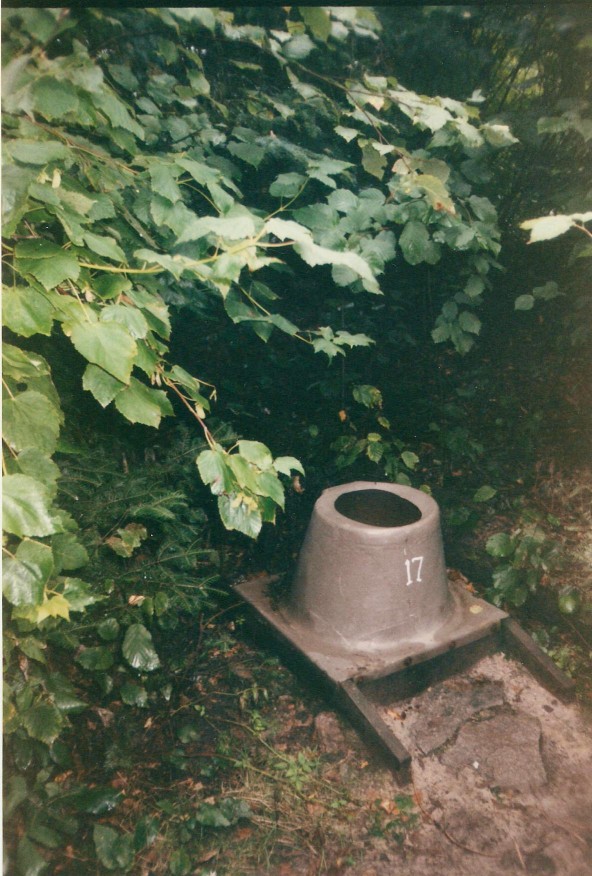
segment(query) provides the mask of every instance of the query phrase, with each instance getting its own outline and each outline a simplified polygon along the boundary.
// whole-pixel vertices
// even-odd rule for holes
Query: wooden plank
[[[410,769],[411,755],[387,725],[373,705],[358,687],[354,681],[348,680],[338,685],[337,690],[337,697],[343,710],[357,727],[365,734],[369,736],[387,755],[396,770],[406,772]]]
[[[545,687],[564,699],[573,699],[575,692],[575,682],[559,669],[551,659],[536,643],[527,632],[523,630],[517,622],[510,617],[502,621],[502,644],[503,650],[515,655]]]

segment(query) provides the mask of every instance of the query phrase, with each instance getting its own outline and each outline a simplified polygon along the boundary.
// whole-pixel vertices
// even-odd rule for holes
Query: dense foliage
[[[569,82],[558,61],[556,18],[524,14],[520,33],[481,12],[467,30],[460,12],[403,13],[404,26],[389,38],[392,11],[364,8],[289,7],[273,9],[25,9],[4,11],[3,326],[3,453],[4,597],[7,608],[5,717],[11,763],[20,771],[9,782],[8,812],[27,806],[27,826],[19,840],[16,863],[21,874],[41,873],[45,864],[37,846],[53,849],[81,827],[76,818],[105,813],[120,799],[109,789],[61,788],[54,776],[72,765],[64,737],[87,705],[64,664],[86,675],[86,694],[138,708],[175,696],[175,673],[185,673],[194,625],[211,603],[220,571],[208,487],[224,527],[255,538],[286,504],[286,485],[296,506],[305,469],[314,487],[354,474],[439,489],[446,505],[454,477],[464,474],[466,496],[446,510],[449,524],[465,530],[497,493],[499,459],[487,461],[482,437],[472,433],[466,407],[496,390],[478,365],[465,366],[480,334],[500,318],[503,227],[511,248],[530,240],[576,239],[571,259],[575,305],[561,313],[569,343],[587,342],[582,274],[590,256],[588,204],[576,198],[561,174],[545,198],[523,182],[529,150],[570,149],[578,168],[592,133],[584,77]],[[501,561],[491,587],[495,601],[521,606],[557,559],[545,522],[490,536],[486,550]],[[475,70],[425,83],[430,67],[414,62],[414,34],[473,54]],[[565,291],[544,265],[527,288],[509,279],[510,313],[560,305]],[[146,837],[122,837],[107,826],[95,826],[95,851],[106,869],[129,870]],[[476,407],[496,440],[507,440],[513,399],[501,417]],[[160,421],[176,414],[184,423],[173,435]],[[442,387],[455,368],[452,401]],[[579,595],[562,594],[564,607],[579,604]],[[160,443],[148,429],[165,429]],[[522,433],[535,435],[535,418]]]

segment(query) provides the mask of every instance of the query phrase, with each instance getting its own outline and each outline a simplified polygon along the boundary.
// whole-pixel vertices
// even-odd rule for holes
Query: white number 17
[[[407,573],[407,578],[406,585],[409,586],[414,582],[421,583],[421,573],[424,556],[418,556],[420,557],[415,557],[405,560],[405,564]],[[412,571],[415,572],[415,578],[412,577]],[[416,568],[411,569],[416,563]]]

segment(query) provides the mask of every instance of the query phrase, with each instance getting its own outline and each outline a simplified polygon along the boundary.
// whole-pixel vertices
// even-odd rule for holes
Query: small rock
[[[319,748],[322,753],[334,754],[344,751],[346,747],[346,743],[344,735],[336,715],[331,712],[322,712],[317,714],[314,720],[314,738]]]
[[[443,763],[454,770],[473,765],[475,761],[479,761],[479,772],[490,784],[503,790],[528,791],[546,784],[547,778],[540,751],[541,727],[539,720],[520,713],[499,713],[491,719],[467,724],[461,728],[455,743],[441,758]]]

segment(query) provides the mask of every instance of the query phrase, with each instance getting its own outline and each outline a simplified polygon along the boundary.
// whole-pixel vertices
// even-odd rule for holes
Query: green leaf
[[[107,407],[120,392],[125,388],[125,384],[118,380],[96,365],[89,363],[86,368],[83,374],[82,383],[84,389],[90,392],[103,408]]]
[[[257,485],[255,491],[256,495],[267,497],[272,499],[274,503],[283,509],[285,504],[285,496],[283,487],[274,471],[263,471],[257,478]]]
[[[70,82],[58,80],[50,76],[42,76],[33,83],[31,90],[34,109],[47,119],[52,120],[74,112],[78,109],[79,101],[75,88]]]
[[[415,220],[407,222],[399,239],[399,245],[406,261],[412,265],[416,265],[426,260],[430,244],[430,239],[429,232],[424,224]]]
[[[367,172],[382,181],[384,174],[387,162],[386,157],[378,152],[370,142],[360,148],[362,148],[362,165]]]
[[[515,310],[524,311],[531,310],[534,306],[535,300],[533,294],[525,294],[518,296],[515,300],[514,306]]]
[[[114,304],[104,307],[101,312],[100,321],[106,323],[110,323],[114,322],[124,326],[129,332],[132,338],[137,339],[145,339],[149,331],[148,323],[143,313],[137,308],[122,304]]]
[[[60,414],[54,405],[45,395],[33,390],[27,390],[11,398],[5,398],[2,405],[3,419],[3,438],[12,450],[20,451],[30,448],[35,448],[48,455],[52,454],[56,449],[60,426]]]
[[[300,6],[298,9],[301,16],[307,27],[313,34],[317,38],[326,42],[331,33],[331,19],[330,15],[326,9],[319,7],[306,7]]]
[[[90,232],[86,232],[82,235],[85,243],[92,251],[103,257],[111,259],[118,262],[125,262],[126,258],[124,253],[113,237],[97,235]]]
[[[293,470],[300,472],[302,474],[306,474],[300,461],[293,457],[287,456],[283,456],[275,458],[273,465],[274,468],[278,473],[290,476]]]
[[[171,416],[175,413],[165,391],[152,389],[134,378],[131,378],[128,385],[115,397],[115,408],[132,423],[140,423],[157,428],[163,416]]]
[[[514,543],[511,537],[505,532],[493,534],[486,542],[486,552],[492,556],[501,558],[510,556],[513,552],[514,548]]]
[[[569,586],[562,589],[558,597],[558,606],[561,613],[567,615],[571,615],[576,614],[580,606],[581,599],[579,589]]]
[[[63,595],[67,600],[69,605],[70,611],[83,611],[89,606],[102,601],[105,597],[92,592],[91,585],[77,578],[67,577],[63,579],[64,583]]]
[[[80,664],[83,668],[94,671],[101,671],[109,669],[113,665],[114,659],[112,652],[107,647],[101,646],[92,646],[86,648],[79,653],[76,658],[76,662]]]
[[[538,300],[551,300],[563,294],[559,291],[558,284],[554,281],[547,281],[544,286],[536,287],[533,290],[534,298]]]
[[[55,741],[61,731],[64,724],[64,719],[59,709],[53,704],[46,702],[41,702],[34,705],[22,714],[22,722],[29,736],[48,745]]]
[[[176,165],[159,162],[154,162],[150,164],[149,171],[152,183],[152,190],[172,203],[174,203],[182,199],[181,192],[176,180],[179,175],[179,170]]]
[[[84,547],[77,539],[76,534],[69,532],[57,534],[52,537],[51,548],[56,568],[56,574],[60,574],[64,570],[69,571],[77,569],[86,564],[89,559],[88,553]]]
[[[252,538],[257,538],[262,526],[262,517],[259,510],[251,508],[243,501],[239,501],[238,497],[232,496],[220,495],[218,498],[218,508],[221,519],[225,527],[230,530],[236,530]]]
[[[47,492],[49,498],[54,498],[57,490],[57,481],[60,476],[60,468],[45,454],[36,448],[27,448],[20,453],[15,461],[18,468],[22,474],[27,475],[38,481],[42,482]]]
[[[29,337],[37,333],[50,336],[53,322],[54,309],[48,300],[38,291],[29,287],[5,287],[3,288],[2,305],[2,323],[12,331],[24,337]]]
[[[131,834],[122,835],[109,826],[101,824],[96,824],[93,829],[93,839],[98,859],[107,870],[128,870],[132,867],[134,860],[133,838]]]
[[[20,839],[17,850],[16,857],[16,863],[19,876],[40,876],[46,869],[48,864],[28,838],[25,836]]]
[[[121,696],[124,703],[128,705],[143,708],[147,707],[148,703],[148,695],[146,689],[142,686],[134,684],[130,682],[125,682],[121,688]]]
[[[238,213],[234,216],[214,217],[207,216],[199,218],[195,217],[187,226],[178,239],[179,243],[200,239],[210,233],[230,240],[237,240],[253,236],[256,230],[254,218],[248,213]]]
[[[282,46],[282,52],[288,59],[298,61],[306,58],[315,47],[314,43],[311,40],[306,34],[300,34],[293,37]]]
[[[469,278],[464,289],[465,294],[470,298],[476,298],[485,290],[485,282],[479,275],[474,275]]]
[[[224,492],[230,492],[233,487],[233,478],[227,460],[229,456],[221,450],[205,450],[198,456],[196,461],[200,476],[205,484],[210,486],[213,494],[218,495]]]
[[[530,236],[529,243],[538,242],[552,239],[565,233],[574,225],[576,221],[584,222],[591,221],[592,217],[592,213],[587,214],[557,215],[547,216],[525,221],[520,224],[521,228],[530,232]]]
[[[100,367],[123,383],[129,382],[134,360],[137,350],[136,343],[124,326],[114,323],[95,323],[81,322],[71,327],[71,340],[76,350],[90,362]]]
[[[101,639],[105,641],[114,641],[118,637],[120,629],[120,625],[116,618],[110,617],[101,621],[97,627],[97,631]]]
[[[19,775],[9,777],[5,787],[6,794],[4,804],[4,814],[6,818],[10,817],[22,802],[27,799],[28,795],[27,783],[24,777]]]
[[[355,400],[369,409],[376,408],[382,408],[383,400],[381,391],[377,387],[370,385],[357,385],[353,387],[352,393]]]
[[[160,665],[160,660],[154,648],[151,633],[141,624],[137,623],[131,625],[126,632],[122,646],[123,656],[132,667],[139,670],[148,672],[157,669]]]
[[[134,523],[130,523],[124,528],[117,529],[117,536],[114,535],[106,539],[106,544],[118,555],[124,557],[131,557],[136,549],[141,546],[142,542],[146,539],[148,534],[146,528],[142,524]]]
[[[479,334],[482,326],[481,322],[477,316],[472,311],[462,311],[458,317],[458,322],[462,330],[474,334]]]
[[[261,469],[267,469],[271,467],[273,463],[273,458],[271,453],[267,447],[260,442],[255,441],[241,440],[238,444],[239,453],[249,462],[257,466]]]
[[[299,191],[303,188],[307,178],[301,174],[293,172],[279,174],[269,188],[269,193],[275,197],[282,197],[291,198],[297,195]]]
[[[19,273],[32,276],[37,280],[48,290],[53,288],[68,279],[77,280],[80,272],[80,267],[75,256],[53,243],[43,239],[39,238],[33,240],[20,241],[15,248],[15,264]]]
[[[406,467],[413,471],[416,467],[420,461],[418,456],[414,453],[410,451],[405,451],[401,453],[401,458],[404,463]]]
[[[48,164],[52,161],[59,161],[69,157],[69,150],[65,143],[62,143],[58,140],[18,140],[10,140],[5,144],[4,148],[7,154],[22,164]]]
[[[3,584],[3,594],[7,601],[16,606],[40,605],[43,600],[45,585],[53,570],[53,559],[50,548],[35,542],[24,541],[19,545],[15,557],[8,557],[4,560],[2,572]],[[37,553],[36,546],[43,549],[43,553]]]
[[[47,493],[43,485],[29,476],[18,474],[4,476],[2,483],[2,501],[3,527],[5,531],[21,537],[28,536],[42,537],[61,531],[61,527],[51,515]]]
[[[484,502],[488,501],[494,497],[497,493],[496,489],[488,485],[483,485],[474,493],[473,498],[473,502]]]

